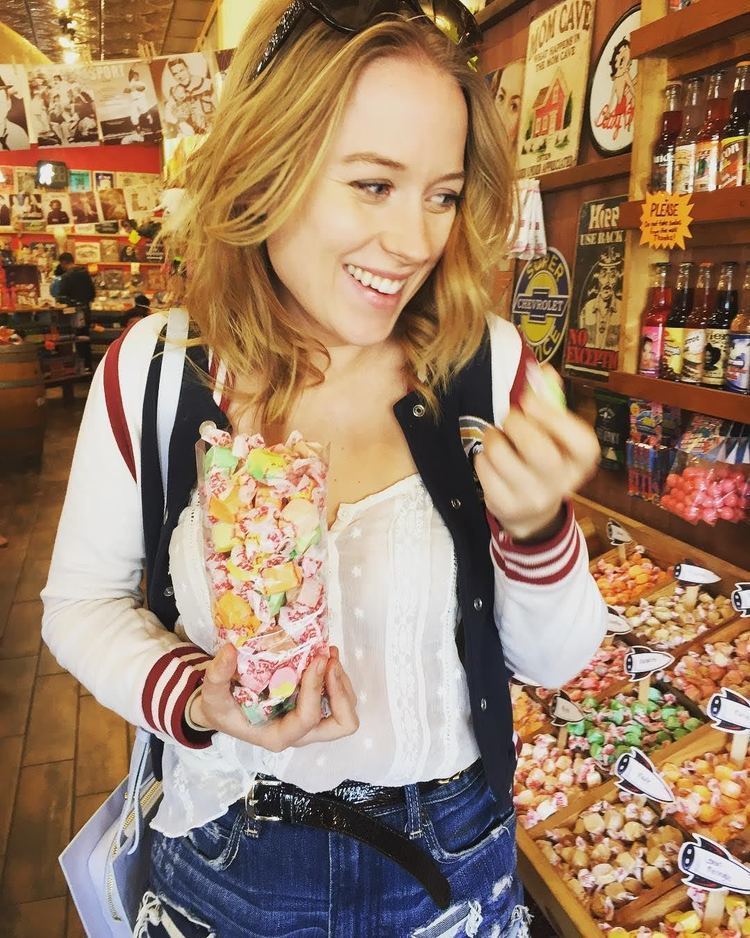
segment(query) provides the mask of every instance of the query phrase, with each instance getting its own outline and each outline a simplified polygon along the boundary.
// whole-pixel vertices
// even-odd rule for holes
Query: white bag
[[[162,784],[154,778],[151,761],[150,734],[139,728],[131,758],[130,773],[73,839],[60,856],[60,862],[81,921],[89,938],[125,938],[133,935],[139,907],[148,882],[151,832],[149,825],[161,800]]]

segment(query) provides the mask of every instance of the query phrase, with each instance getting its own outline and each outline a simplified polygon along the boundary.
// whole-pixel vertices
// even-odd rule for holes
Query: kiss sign
[[[642,794],[654,800],[664,803],[674,803],[674,797],[671,789],[666,783],[651,761],[641,750],[634,747],[629,753],[625,753],[618,758],[614,766],[614,774],[618,777],[617,787],[635,794]]]
[[[720,692],[713,694],[709,701],[707,712],[715,728],[731,733],[747,733],[750,729],[750,701],[741,694],[723,687]]]

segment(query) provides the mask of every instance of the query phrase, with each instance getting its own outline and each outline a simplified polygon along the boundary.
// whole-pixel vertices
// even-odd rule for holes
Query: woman
[[[515,759],[507,678],[511,671],[556,687],[586,664],[604,634],[605,608],[588,573],[586,551],[565,497],[593,471],[599,448],[589,427],[525,389],[527,355],[513,326],[486,313],[490,302],[484,285],[508,238],[512,177],[498,117],[483,80],[465,63],[471,50],[455,46],[413,10],[377,18],[363,4],[326,9],[326,19],[296,3],[283,21],[290,35],[274,33],[286,9],[276,0],[261,6],[238,47],[212,133],[189,161],[185,201],[170,222],[174,251],[187,261],[186,305],[211,353],[210,373],[233,376],[206,390],[187,367],[171,442],[166,511],[153,474],[153,389],[162,356],[153,354],[164,319],[154,314],[132,328],[94,381],[80,435],[45,600],[44,637],[56,655],[105,704],[164,738],[164,799],[155,820],[150,889],[142,905],[138,934],[202,936],[529,934],[515,867],[514,819],[510,790]],[[330,445],[329,518],[331,657],[315,659],[303,677],[295,710],[265,726],[250,726],[230,694],[237,653],[227,645],[212,660],[184,637],[210,610],[199,559],[188,562],[200,533],[200,516],[186,510],[195,482],[193,447],[205,419],[280,441],[293,429]],[[504,427],[487,431],[475,464],[484,504],[461,444],[459,415],[480,416]],[[444,9],[459,36],[472,25],[458,3]],[[150,612],[141,608],[139,589],[145,551]],[[324,691],[332,714],[320,716]]]

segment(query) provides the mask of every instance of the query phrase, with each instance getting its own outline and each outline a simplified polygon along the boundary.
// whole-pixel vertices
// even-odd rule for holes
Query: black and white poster
[[[564,358],[566,373],[606,377],[609,372],[617,369],[623,281],[625,241],[624,232],[619,226],[619,207],[627,198],[627,194],[583,203],[580,209],[570,315]]]
[[[137,61],[123,61],[94,66],[86,70],[87,79],[95,98],[101,141],[107,144],[157,143],[161,138],[161,126],[156,95],[150,71],[146,63]]]
[[[7,65],[0,65],[0,150],[16,150],[29,149],[30,141],[26,108],[27,86],[25,70],[19,66]]]
[[[30,116],[32,132],[36,137],[40,147],[96,144],[99,139],[95,100],[91,89],[85,79],[85,72],[78,68],[56,65],[28,68],[27,73],[30,98]]]
[[[209,73],[208,61],[202,53],[186,53],[153,60],[151,64],[151,72],[159,101],[164,137],[169,138],[207,134],[210,127],[215,107],[213,83]]]

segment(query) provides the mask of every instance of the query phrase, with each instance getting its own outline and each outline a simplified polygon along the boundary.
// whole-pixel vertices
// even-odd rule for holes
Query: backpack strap
[[[110,345],[108,352],[104,360],[103,381],[105,402],[110,424],[116,443],[124,461],[134,481],[137,481],[135,458],[130,434],[124,410],[119,379],[119,358],[126,332]]]

